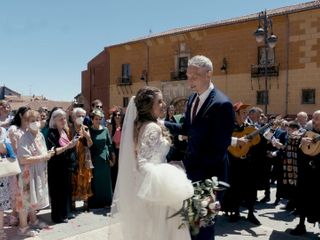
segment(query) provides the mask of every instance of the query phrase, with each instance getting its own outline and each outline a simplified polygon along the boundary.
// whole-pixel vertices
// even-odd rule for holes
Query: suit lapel
[[[193,122],[192,123],[192,124],[198,120],[196,119],[198,119],[205,115],[205,114],[210,108],[214,102],[213,100],[216,94],[215,89],[212,89],[209,95],[201,107],[196,116]]]

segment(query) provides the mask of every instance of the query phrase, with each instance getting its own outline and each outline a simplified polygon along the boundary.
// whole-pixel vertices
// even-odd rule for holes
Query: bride
[[[170,217],[182,207],[182,201],[193,196],[193,186],[182,169],[170,164],[166,163],[166,156],[171,145],[169,133],[167,130],[158,120],[165,106],[160,89],[152,87],[144,87],[138,91],[136,97],[132,97],[127,109],[124,121],[120,147],[119,166],[119,173],[114,196],[112,210],[111,218],[119,219],[122,239],[144,240],[191,240],[189,230],[187,226],[182,225],[182,220],[179,215]],[[121,239],[111,233],[111,239]]]

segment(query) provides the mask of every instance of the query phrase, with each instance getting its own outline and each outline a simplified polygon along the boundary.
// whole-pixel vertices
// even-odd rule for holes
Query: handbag
[[[18,160],[14,158],[4,158],[0,157],[0,177],[5,177],[19,174],[20,172],[21,174],[21,169]]]
[[[93,169],[94,167],[92,163],[91,155],[90,151],[88,147],[85,147],[85,167],[88,169]]]

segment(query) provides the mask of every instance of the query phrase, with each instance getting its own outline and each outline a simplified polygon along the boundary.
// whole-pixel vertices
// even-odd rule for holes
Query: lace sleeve
[[[147,166],[146,167],[146,163],[150,163],[153,157],[157,154],[154,153],[159,150],[159,147],[161,135],[161,128],[155,123],[149,123],[147,124],[141,128],[141,133],[140,131],[137,149],[137,153],[138,169],[141,171],[145,171]]]
[[[139,140],[137,156],[139,173],[140,171],[141,181],[138,188],[138,197],[146,201],[155,203],[159,205],[170,206],[177,209],[177,210],[181,208],[183,200],[187,199],[193,195],[193,187],[191,183],[187,178],[186,174],[180,169],[168,163],[163,163],[158,159],[161,154],[159,154],[161,142],[161,134],[162,134],[160,126],[154,123],[150,123],[143,127]]]

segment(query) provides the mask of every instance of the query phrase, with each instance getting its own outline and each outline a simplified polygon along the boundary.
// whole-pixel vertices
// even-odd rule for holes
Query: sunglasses
[[[97,105],[96,108],[102,108],[104,106],[100,105]]]

